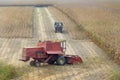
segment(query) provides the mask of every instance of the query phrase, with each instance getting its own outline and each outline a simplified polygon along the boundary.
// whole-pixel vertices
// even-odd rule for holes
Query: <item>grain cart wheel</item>
[[[35,62],[33,61],[31,61],[30,64],[31,66],[35,66]]]
[[[64,65],[66,62],[66,60],[64,56],[59,56],[56,62],[58,65]]]

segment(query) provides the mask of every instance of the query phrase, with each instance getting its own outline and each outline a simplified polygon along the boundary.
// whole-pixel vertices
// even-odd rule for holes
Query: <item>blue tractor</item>
[[[63,23],[61,22],[56,22],[54,23],[55,33],[59,32],[62,33],[63,33]]]

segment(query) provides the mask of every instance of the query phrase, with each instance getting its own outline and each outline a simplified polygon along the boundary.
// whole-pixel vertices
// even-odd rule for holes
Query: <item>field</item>
[[[103,50],[102,50],[90,40],[87,38],[83,36],[80,36],[79,39],[75,40],[77,39],[73,36],[77,34],[76,33],[74,28],[76,25],[65,15],[60,12],[60,11],[53,8],[41,7],[39,7],[35,8],[35,16],[34,18],[35,22],[34,24],[38,26],[34,26],[37,28],[39,36],[39,39],[44,40],[62,39],[67,41],[67,47],[66,54],[78,55],[82,57],[83,61],[83,64],[66,65],[62,66],[52,65],[46,65],[39,68],[35,68],[28,66],[28,74],[24,73],[24,76],[20,77],[20,80],[27,80],[25,79],[32,80],[39,80],[37,79],[46,80],[71,80],[99,80],[103,79],[105,80],[109,80],[112,75],[113,75],[112,73],[113,71],[118,69],[118,66],[111,61],[105,54]],[[59,33],[54,33],[54,29],[53,25],[55,20],[59,20],[64,22],[64,32],[63,34]],[[85,35],[81,30],[80,33],[82,33]]]
[[[0,80],[9,80],[14,78],[18,76],[19,73],[20,75],[20,68],[19,71],[18,73],[18,67],[15,66],[19,66],[20,67],[20,61],[19,63],[20,56],[17,55],[21,55],[21,51],[23,46],[22,45],[23,43],[25,47],[25,40],[28,38],[32,38],[33,36],[33,8],[31,7],[0,7],[0,53],[1,51],[0,56]],[[8,64],[12,64],[13,65],[8,65]]]
[[[0,7],[0,37],[3,38],[19,38],[32,37],[33,21],[32,23],[33,15],[32,17],[33,13],[33,8],[25,7],[20,7],[22,8],[18,7]]]
[[[112,4],[103,4],[101,7],[101,4],[96,6],[96,5],[89,6],[85,5],[75,6],[76,7],[66,6],[62,6],[58,8],[64,12],[62,13],[64,13],[74,20],[79,26],[76,27],[82,28],[80,27],[84,28],[85,32],[89,33],[88,34],[92,39],[93,40],[99,44],[97,45],[99,45],[105,50],[109,53],[110,53],[111,57],[115,59],[115,62],[120,62],[120,52],[119,54],[120,50],[120,44],[119,46],[120,40],[119,36],[120,34],[120,26],[119,28],[120,24],[119,22],[120,20],[120,14],[119,16],[120,10],[119,11],[120,5],[119,6],[117,2],[117,5],[110,3]]]
[[[113,57],[116,58],[116,61],[119,61],[119,55],[116,55],[120,45],[118,44],[120,40],[119,36],[120,32],[120,22],[119,24],[120,18],[119,11],[115,10],[118,9],[116,5],[110,4],[101,4],[97,5],[78,5],[74,6],[68,5],[53,7],[44,7],[46,6],[38,7],[31,6],[27,7],[26,6],[16,7],[1,7],[0,10],[1,14],[0,15],[1,19],[0,26],[0,60],[5,64],[9,64],[13,66],[0,67],[0,72],[2,71],[4,72],[0,75],[0,79],[4,79],[8,80],[10,79],[15,80],[119,80],[120,67],[111,60],[106,53],[107,53],[108,50],[110,54],[112,50],[113,52]],[[67,65],[61,66],[55,65],[51,65],[47,64],[40,67],[31,67],[28,62],[23,62],[18,60],[21,59],[22,55],[22,49],[25,47],[31,47],[35,46],[38,42],[38,40],[57,40],[55,39],[65,40],[67,41],[66,46],[67,46],[66,53],[66,54],[77,55],[81,56],[83,60],[82,64]],[[62,21],[64,24],[64,30],[62,34],[60,33],[55,33],[54,31],[54,27],[53,25],[55,21]],[[14,73],[11,78],[10,76],[11,72],[12,69]],[[105,49],[109,47],[109,48],[106,52],[102,49],[106,48]],[[6,77],[7,75],[9,79],[7,79]]]

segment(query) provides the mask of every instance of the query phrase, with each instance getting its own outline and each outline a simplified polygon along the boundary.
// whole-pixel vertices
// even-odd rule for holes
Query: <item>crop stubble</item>
[[[32,33],[33,25],[32,21],[33,15],[32,17],[33,13],[33,8],[27,7],[0,7],[0,37],[3,38],[19,38],[32,37]]]
[[[108,65],[112,65],[109,63],[110,64],[106,64],[108,60],[104,62],[104,60],[102,61],[100,60],[105,59],[100,55],[102,55],[101,52],[98,54],[95,53],[98,52],[94,50],[93,47],[95,48],[94,44],[90,42],[91,43],[83,42],[78,43],[80,44],[82,49],[80,49],[80,51],[76,49],[75,51],[77,52],[81,52],[81,54],[83,57],[85,61],[83,62],[86,64],[81,65],[81,68],[80,65],[67,66],[67,65],[62,67],[56,66],[54,64],[54,68],[53,66],[47,66],[40,69],[38,68],[29,68],[34,71],[32,71],[28,74],[24,73],[27,74],[23,77],[24,79],[24,80],[28,79],[30,80],[35,79],[33,80],[42,79],[46,79],[44,80],[51,79],[58,79],[56,80],[63,79],[77,79],[79,80],[80,78],[83,79],[94,79],[92,80],[96,79],[100,79],[100,74],[102,77],[103,78],[107,79],[109,75],[110,76],[111,69],[114,67]],[[22,43],[21,40],[17,42],[20,42],[20,48],[21,49],[18,49],[19,47],[17,48],[20,52],[19,52],[20,54],[18,55],[20,58],[21,53],[21,50],[23,46],[27,45],[27,46],[29,45],[27,44],[32,45],[28,43],[32,43],[31,42],[31,40],[27,39],[29,40],[22,40]],[[47,29],[52,29],[46,24],[50,24],[49,23],[35,22],[38,24],[44,24],[44,25],[40,27],[46,28],[44,29],[48,31]],[[3,51],[7,52],[5,50],[7,50],[7,47],[10,43],[13,44],[14,42],[11,43],[11,41],[12,40],[7,40],[5,41],[9,41],[8,45],[5,46],[6,49]],[[44,22],[48,22],[48,18],[43,18]],[[71,23],[69,20],[67,24],[67,22],[65,22],[67,25]],[[52,35],[49,37],[48,36],[50,35],[47,35],[47,38],[53,38],[52,37]],[[11,47],[9,47],[8,54],[11,50]],[[64,34],[61,36],[65,37],[67,36],[65,32],[65,36]],[[54,33],[54,31],[51,31],[51,34],[55,34]],[[80,47],[77,42],[76,46]],[[70,43],[74,46],[76,44],[72,43]],[[17,43],[16,43],[13,48],[15,48]],[[37,39],[33,40],[34,43],[35,41]],[[88,64],[87,61],[90,61]],[[39,27],[41,26],[37,26],[35,27]],[[13,57],[14,58],[15,58],[16,55]],[[45,15],[42,16],[45,17]],[[39,18],[38,16],[37,20]],[[89,47],[93,46],[92,47],[92,48]],[[69,51],[72,52],[72,51],[73,50]],[[103,70],[104,72],[104,73],[102,72]],[[72,25],[74,25],[73,23]],[[47,33],[46,31],[45,33]],[[82,39],[84,39],[83,37]],[[85,45],[86,43],[86,47]],[[69,49],[71,49],[70,47]],[[15,59],[13,59],[15,60],[17,59]],[[99,66],[100,64],[100,68]],[[46,76],[45,74],[46,72]],[[91,78],[90,76],[91,74]],[[22,78],[21,80],[23,80]],[[43,11],[44,13],[44,10]],[[45,26],[47,27],[44,27]],[[59,35],[58,36],[59,38]],[[90,57],[87,57],[88,56]],[[99,57],[101,58],[98,58]]]
[[[120,50],[120,36],[119,38],[120,32],[120,26],[119,28],[120,24],[119,22],[120,20],[119,12],[120,13],[119,7],[120,7],[118,4],[120,3],[117,3],[117,5],[110,3],[112,4],[103,4],[103,5],[101,4],[97,6],[96,5],[92,6],[81,5],[72,7],[73,6],[61,6],[59,7],[58,5],[59,9],[60,9],[68,15],[77,22],[78,25],[82,25],[83,29],[90,33],[93,37],[98,38],[97,40],[99,41],[100,45],[102,45],[109,50],[110,55],[113,55],[110,57],[113,57],[117,63],[118,62],[120,61],[120,52],[119,54]]]
[[[115,69],[115,64],[111,62],[101,49],[97,47],[94,43],[90,41],[86,41],[86,38],[81,38],[81,40],[75,40],[70,37],[68,33],[65,32],[68,32],[67,26],[72,25],[74,26],[74,22],[73,25],[70,20],[65,16],[58,11],[52,8],[53,9],[49,8],[48,7],[48,11],[50,11],[50,14],[49,14],[45,8],[36,8],[36,15],[34,16],[38,16],[34,19],[36,20],[36,24],[42,24],[42,26],[37,26],[39,27],[39,31],[43,32],[45,36],[42,36],[43,39],[52,39],[52,35],[54,35],[54,37],[59,39],[61,38],[67,40],[67,47],[66,54],[76,54],[82,57],[84,63],[80,65],[81,64],[73,65],[66,65],[62,66],[50,65],[38,68],[28,68],[32,70],[32,71],[27,74],[24,75],[21,80],[27,80],[25,79],[31,80],[35,80],[39,79],[44,80],[50,80],[48,79],[55,80],[68,80],[66,79],[75,80],[99,80],[103,79],[105,80],[109,80],[110,77],[113,69]],[[65,31],[64,34],[55,34],[53,30],[54,30],[54,27],[48,25],[52,23],[51,19],[52,20],[57,20],[55,19],[59,19],[59,20],[64,22],[65,24],[64,29],[65,27]],[[50,15],[51,13],[53,15]],[[53,13],[56,12],[58,13]],[[38,19],[40,20],[37,20]]]

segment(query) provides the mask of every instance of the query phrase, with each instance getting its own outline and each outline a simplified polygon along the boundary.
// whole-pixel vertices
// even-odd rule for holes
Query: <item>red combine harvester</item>
[[[77,55],[65,55],[66,47],[66,41],[61,41],[57,42],[56,40],[56,42],[52,41],[46,41],[42,42],[39,42],[37,46],[38,47],[28,48],[23,48],[22,59],[19,59],[25,62],[30,60],[31,57],[33,59],[30,63],[31,66],[40,66],[40,63],[44,63],[53,64],[61,65],[68,64],[81,63],[82,61],[81,57],[80,57]]]

